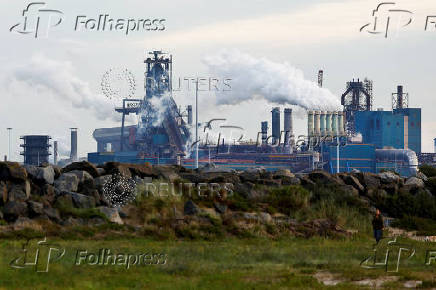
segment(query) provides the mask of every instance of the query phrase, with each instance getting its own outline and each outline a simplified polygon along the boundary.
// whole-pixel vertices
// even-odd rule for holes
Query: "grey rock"
[[[60,222],[61,220],[59,212],[59,210],[55,208],[48,207],[43,209],[44,213],[49,219],[54,221],[56,222]]]
[[[185,203],[184,208],[184,214],[187,215],[195,215],[201,212],[200,211],[199,207],[191,200],[189,200]]]
[[[272,218],[270,214],[265,212],[261,212],[260,214],[259,212],[259,218],[261,222],[266,223],[270,223],[272,222]]]
[[[54,183],[55,175],[55,171],[53,167],[49,165],[50,166],[43,167],[39,167],[32,165],[24,165],[29,176],[34,179],[48,184],[52,184]]]
[[[36,227],[41,228],[36,221],[34,221],[26,217],[21,217],[18,217],[16,221],[14,222],[13,227],[14,230],[20,230],[25,228],[29,228],[33,229]]]
[[[290,170],[286,169],[280,169],[282,170],[278,170],[273,173],[274,178],[288,177],[293,178],[291,177],[295,177],[295,176]]]
[[[28,203],[29,215],[30,216],[32,217],[44,214],[43,205],[42,203],[37,202],[33,201],[29,201]]]
[[[79,180],[77,176],[75,174],[71,173],[64,173],[54,182],[55,186],[58,190],[63,191],[75,192],[78,190]]]
[[[14,184],[8,194],[8,200],[11,201],[25,201],[29,199],[30,195],[30,184],[27,180],[21,184]]]
[[[101,176],[94,179],[94,183],[97,189],[99,189],[101,191],[104,186],[106,183],[111,181],[112,179],[112,175],[103,175],[105,176]]]
[[[225,204],[220,203],[216,202],[214,202],[214,207],[218,213],[223,214],[225,214],[227,210],[227,205]]]
[[[97,209],[107,217],[110,222],[122,225],[124,223],[119,214],[118,210],[114,208],[104,207],[98,207]]]
[[[360,192],[364,192],[365,188],[364,187],[359,181],[356,177],[348,174],[343,177],[344,182],[348,185],[352,185],[355,188]]]
[[[81,170],[74,170],[69,172],[68,173],[68,174],[72,174],[76,175],[79,181],[79,183],[82,183],[89,180],[93,180],[93,178],[91,174],[90,175],[87,171]]]
[[[58,195],[56,199],[55,206],[59,208],[70,208],[74,207],[72,196],[73,195],[69,192],[63,192],[62,194]]]
[[[18,217],[22,216],[27,217],[28,213],[28,207],[26,203],[25,202],[15,201],[10,201],[3,207],[3,212],[5,220],[10,221],[15,221]]]
[[[95,206],[95,201],[94,197],[81,194],[77,193],[70,193],[72,197],[73,202],[76,208],[94,208]]]
[[[416,175],[416,177],[423,180],[424,181],[428,181],[428,177],[423,173],[418,171]]]
[[[105,169],[103,168],[97,168],[97,172],[99,176],[105,175],[106,173]]]
[[[397,183],[400,181],[400,177],[394,173],[389,171],[385,172],[383,172],[378,174],[383,184],[384,183],[386,184],[391,183]]]
[[[424,188],[425,185],[423,180],[419,178],[415,177],[409,177],[405,183],[406,186],[411,186],[419,188]]]

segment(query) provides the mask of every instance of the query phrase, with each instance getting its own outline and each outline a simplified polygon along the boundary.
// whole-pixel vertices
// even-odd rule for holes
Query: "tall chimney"
[[[291,138],[293,134],[292,115],[292,109],[290,108],[285,108],[284,111],[284,122],[285,140],[285,145],[290,145],[291,143]]]
[[[403,87],[402,85],[398,85],[397,88],[397,107],[398,109],[402,109],[403,107]]]
[[[332,112],[328,111],[326,113],[326,135],[331,135],[332,133]]]
[[[58,153],[58,141],[54,141],[53,147],[53,151],[54,165],[57,165]]]
[[[338,132],[339,134],[337,127],[338,129],[338,113],[336,110],[334,113],[333,111],[332,118],[332,135],[338,135]]]
[[[192,119],[193,121],[192,114],[192,105],[188,105],[187,107],[188,119],[188,124],[191,125],[192,125]]]
[[[308,137],[312,137],[314,133],[314,111],[308,111]]]
[[[262,143],[264,146],[267,142],[268,134],[268,122],[266,121],[262,122],[261,123],[261,133]]]
[[[340,135],[345,135],[344,124],[344,112],[340,112],[342,111],[338,112],[338,130]]]
[[[314,124],[315,131],[315,135],[320,136],[320,111],[315,111]]]
[[[280,108],[278,107],[274,107],[272,110],[272,129],[273,143],[277,145],[280,139]]]
[[[320,114],[320,128],[321,136],[325,136],[326,134],[326,113],[325,111],[321,111]]]
[[[77,128],[70,128],[71,132],[71,147],[70,158],[72,162],[78,161],[77,160]]]

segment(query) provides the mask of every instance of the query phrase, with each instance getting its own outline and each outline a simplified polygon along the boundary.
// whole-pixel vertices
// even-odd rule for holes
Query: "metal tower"
[[[347,82],[347,87],[345,92],[341,98],[341,103],[344,107],[345,116],[346,120],[346,128],[348,132],[352,134],[355,133],[355,129],[354,112],[359,111],[368,111],[372,110],[372,104],[373,100],[372,91],[372,81],[366,79],[362,83],[358,78],[356,82],[354,79],[350,82]]]

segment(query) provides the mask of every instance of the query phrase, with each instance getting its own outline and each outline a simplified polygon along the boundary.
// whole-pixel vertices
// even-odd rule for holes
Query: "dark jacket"
[[[372,221],[372,225],[374,230],[382,230],[384,226],[383,219],[382,215],[380,214],[378,217],[375,215]]]

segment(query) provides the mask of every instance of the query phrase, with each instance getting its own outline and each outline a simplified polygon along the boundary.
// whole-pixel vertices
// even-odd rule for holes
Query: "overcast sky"
[[[19,136],[30,134],[46,134],[59,141],[62,155],[69,154],[69,127],[79,127],[79,156],[96,151],[96,144],[91,135],[95,128],[119,126],[119,117],[113,110],[113,103],[102,95],[100,84],[104,73],[111,68],[122,67],[131,70],[136,79],[138,98],[143,96],[144,59],[148,50],[163,50],[173,55],[174,77],[229,77],[213,75],[204,60],[223,51],[237,51],[254,59],[265,59],[279,69],[284,65],[301,70],[307,80],[316,81],[318,69],[324,69],[324,86],[338,99],[345,89],[346,82],[356,78],[368,78],[374,81],[374,108],[391,109],[391,95],[400,83],[409,94],[409,107],[422,107],[422,152],[433,152],[433,140],[436,136],[436,118],[435,109],[436,75],[435,65],[436,29],[424,30],[427,16],[436,14],[436,0],[396,1],[396,9],[408,10],[414,13],[390,14],[392,20],[388,38],[381,34],[373,34],[358,30],[365,24],[373,22],[371,14],[380,2],[371,0],[327,1],[304,1],[224,0],[216,1],[194,0],[175,1],[165,0],[88,1],[83,0],[69,1],[52,0],[46,2],[46,8],[63,11],[63,22],[36,38],[32,35],[10,32],[11,26],[23,22],[22,13],[30,2],[15,0],[2,0],[0,4],[0,64],[1,103],[0,108],[0,155],[8,153],[7,127],[12,127],[12,159],[21,161]],[[200,92],[200,122],[218,117],[226,118],[228,123],[244,127],[247,138],[255,139],[261,121],[270,120],[271,107],[276,106],[261,98],[250,97],[237,105],[217,105],[217,96],[209,92]],[[77,15],[97,19],[101,13],[115,19],[165,19],[165,31],[133,31],[127,35],[122,31],[74,31]],[[307,131],[303,111],[294,106],[295,112],[294,128],[298,135]],[[177,103],[182,106],[194,103],[194,93],[186,90],[173,94]],[[413,19],[409,25],[401,27],[409,18]]]

